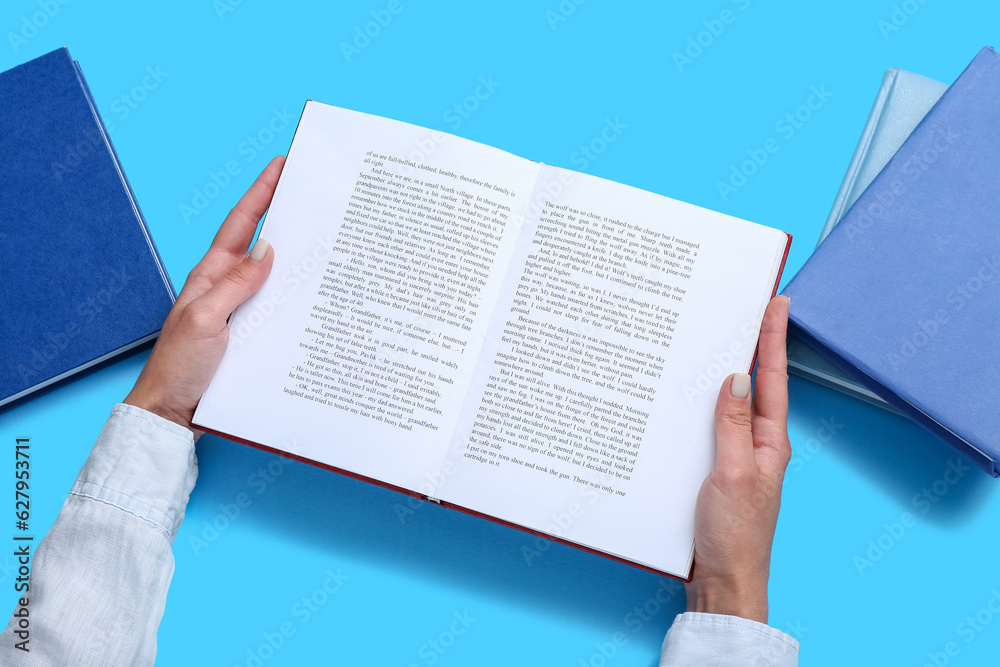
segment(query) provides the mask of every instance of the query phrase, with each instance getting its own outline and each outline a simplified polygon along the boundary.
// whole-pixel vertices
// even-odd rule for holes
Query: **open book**
[[[714,462],[714,405],[724,376],[751,369],[764,308],[775,291],[791,239],[785,233],[588,175],[539,164],[488,146],[432,130],[310,101],[306,104],[261,233],[275,248],[275,264],[264,286],[232,315],[229,347],[193,418],[197,427],[673,576],[688,577],[692,558],[696,494]]]

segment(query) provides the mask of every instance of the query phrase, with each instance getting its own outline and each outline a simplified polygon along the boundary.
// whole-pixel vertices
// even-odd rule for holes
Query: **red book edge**
[[[791,234],[786,233],[787,240],[783,255],[780,262],[773,290],[771,296],[772,300],[777,294],[778,288],[790,250],[791,243],[793,238]],[[755,348],[755,350],[748,374],[752,374],[756,363],[757,355],[759,348]]]
[[[423,494],[376,479],[316,461],[311,459],[192,423],[193,427],[210,434],[277,455],[397,492],[417,499],[429,502],[473,516],[488,520],[499,525],[506,526],[543,539],[565,545],[649,572],[684,582],[690,582],[695,566],[693,561],[689,576],[685,578],[588,546],[504,520],[469,508],[445,501],[431,498]],[[792,235],[786,233],[787,241],[777,274],[771,297],[775,297],[789,252],[792,239]],[[750,370],[751,374],[756,362],[757,352],[755,351]]]

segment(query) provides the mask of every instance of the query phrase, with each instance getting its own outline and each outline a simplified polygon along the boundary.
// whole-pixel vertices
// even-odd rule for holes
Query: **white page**
[[[687,576],[693,551],[694,511],[698,491],[714,460],[714,409],[720,384],[729,373],[749,370],[763,313],[771,294],[788,237],[782,232],[601,179],[543,166],[532,200],[543,202],[543,212],[527,221],[504,286],[473,388],[492,386],[493,397],[470,395],[448,461],[455,470],[441,496],[448,501],[680,575]],[[581,343],[609,351],[611,372],[570,362]],[[579,307],[587,293],[612,305]],[[621,263],[631,251],[646,253],[613,270],[608,259]],[[561,278],[578,283],[555,298]],[[546,301],[577,307],[583,312],[562,311]],[[657,252],[627,246],[629,239]],[[642,319],[655,322],[641,334]],[[587,310],[599,317],[584,322]],[[602,355],[591,349],[591,364]],[[614,245],[624,239],[625,248],[614,251]]]
[[[482,144],[392,120],[311,102],[306,105],[261,234],[275,249],[274,269],[261,289],[232,315],[230,346],[194,416],[195,424],[416,491],[437,471],[452,435],[514,242],[519,222],[539,168],[536,164]],[[443,226],[425,216],[455,215],[471,208],[465,202],[476,202],[460,252],[452,253],[431,243],[458,244],[454,233],[446,243],[442,231],[411,226],[418,220],[455,231],[454,220]],[[481,242],[489,236],[494,246],[491,269],[487,272]],[[445,300],[433,294],[459,289],[466,297]],[[420,259],[414,244],[435,254],[432,259]]]

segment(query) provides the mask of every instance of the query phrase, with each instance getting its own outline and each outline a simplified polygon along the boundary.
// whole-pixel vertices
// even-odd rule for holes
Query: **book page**
[[[694,510],[698,491],[714,460],[714,408],[721,383],[729,373],[749,371],[764,309],[771,295],[787,240],[784,233],[605,180],[544,166],[532,198],[543,202],[527,221],[505,282],[469,402],[464,411],[448,461],[455,467],[442,499],[686,577],[692,559]]]
[[[460,412],[538,168],[535,163],[468,140],[395,121],[311,102],[306,105],[261,234],[274,246],[275,264],[264,286],[232,315],[230,345],[195,415],[195,424],[416,491],[440,464]]]

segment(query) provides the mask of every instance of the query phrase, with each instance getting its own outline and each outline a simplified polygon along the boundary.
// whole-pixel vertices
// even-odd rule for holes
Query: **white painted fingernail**
[[[249,254],[250,260],[256,263],[260,262],[264,257],[271,245],[263,238],[259,238]]]
[[[749,395],[751,386],[751,380],[750,375],[742,373],[734,375],[731,385],[731,395],[735,398],[744,399]]]

